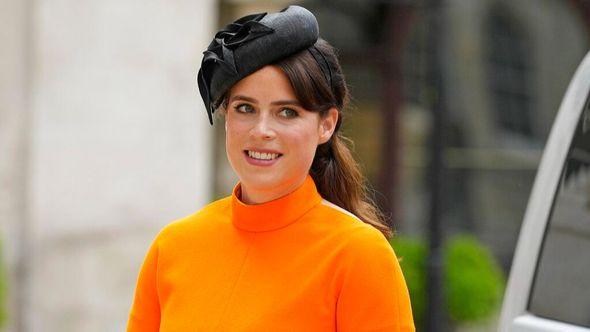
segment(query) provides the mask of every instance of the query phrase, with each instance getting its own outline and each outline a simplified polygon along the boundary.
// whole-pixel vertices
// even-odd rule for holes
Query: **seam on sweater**
[[[357,217],[357,216],[350,212],[333,203],[326,200],[327,199],[322,199],[321,204],[329,207],[343,213],[356,219],[360,221],[361,219]]]
[[[158,305],[159,312],[159,316],[158,320],[159,322],[159,326],[161,325],[162,313],[163,310],[162,305],[160,290],[160,252],[161,250],[159,240],[157,243],[156,251],[157,249],[156,254],[155,278],[155,289]]]
[[[256,237],[256,233],[252,233],[244,258],[240,266],[238,274],[231,288],[225,308],[222,311],[217,324],[214,330],[219,331],[220,326],[224,320],[225,315],[226,316],[227,312],[233,303],[234,297],[238,282],[240,281],[243,275],[247,259],[248,261],[250,251],[254,244],[254,238]]]
[[[395,287],[397,306],[396,304],[397,317],[401,319],[401,309],[400,309],[402,304],[400,291],[399,287]],[[396,284],[405,284],[405,279],[403,283],[401,283],[401,282],[399,274],[396,273],[394,276],[396,280]],[[395,262],[396,265],[398,265],[395,269],[397,272],[402,273],[402,277],[403,275],[403,270],[402,272],[401,267],[400,265],[399,267],[399,262]],[[400,319],[396,319],[397,326],[396,326],[399,330],[401,327],[401,323]]]

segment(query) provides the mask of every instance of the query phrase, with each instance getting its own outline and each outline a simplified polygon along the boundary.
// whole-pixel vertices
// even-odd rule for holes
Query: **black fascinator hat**
[[[206,106],[210,123],[212,124],[212,114],[219,106],[222,97],[228,89],[240,80],[266,65],[270,64],[295,53],[313,46],[318,39],[319,35],[318,23],[314,15],[305,8],[298,6],[290,6],[277,13],[262,13],[245,16],[228,25],[216,33],[214,39],[205,51],[197,77],[200,94]]]

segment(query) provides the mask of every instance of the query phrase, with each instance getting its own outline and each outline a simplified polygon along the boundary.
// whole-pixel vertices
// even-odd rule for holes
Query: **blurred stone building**
[[[207,45],[217,21],[218,4],[212,0],[190,1],[33,1],[7,0],[0,4],[0,233],[9,271],[9,319],[7,331],[124,331],[140,264],[150,243],[160,228],[171,221],[193,212],[210,200],[212,170],[211,159],[211,130],[194,81],[202,51]]]

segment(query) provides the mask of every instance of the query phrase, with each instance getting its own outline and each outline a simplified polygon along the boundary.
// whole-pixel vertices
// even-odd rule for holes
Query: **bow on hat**
[[[214,109],[213,101],[209,89],[213,72],[216,66],[226,71],[231,75],[238,75],[236,64],[234,58],[234,50],[243,44],[260,37],[274,32],[273,29],[259,22],[267,13],[259,13],[250,15],[243,17],[228,25],[217,33],[208,48],[203,52],[204,56],[201,64],[201,68],[198,73],[198,82],[200,93],[204,100],[207,108],[208,117],[211,124],[213,123],[212,116]]]

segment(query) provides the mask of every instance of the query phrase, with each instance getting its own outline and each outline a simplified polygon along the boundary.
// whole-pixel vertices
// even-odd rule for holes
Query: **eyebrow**
[[[296,100],[277,100],[279,101],[275,101],[271,102],[271,105],[290,105],[301,106],[300,102]],[[231,102],[235,100],[241,100],[246,101],[257,104],[258,102],[259,101],[253,98],[241,95],[236,95],[231,98],[230,101]]]

